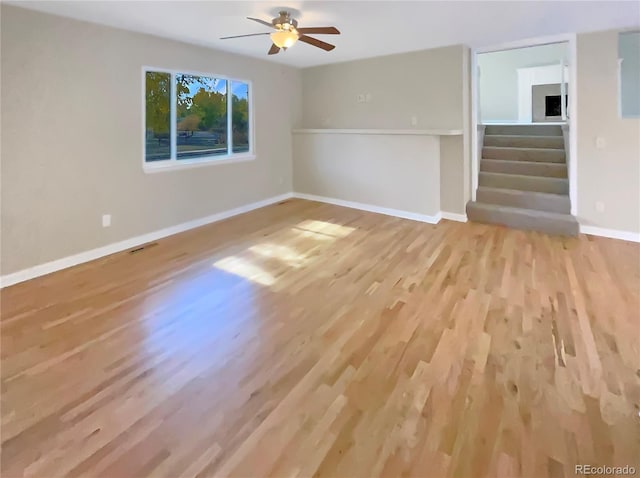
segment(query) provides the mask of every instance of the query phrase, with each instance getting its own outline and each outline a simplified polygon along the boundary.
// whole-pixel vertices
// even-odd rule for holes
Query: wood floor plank
[[[308,201],[291,200],[164,239],[136,253],[120,253],[1,290],[1,476],[83,477],[210,476],[388,477],[573,476],[574,464],[634,466],[640,471],[640,244],[586,236],[565,238],[486,225],[445,221],[431,225]]]

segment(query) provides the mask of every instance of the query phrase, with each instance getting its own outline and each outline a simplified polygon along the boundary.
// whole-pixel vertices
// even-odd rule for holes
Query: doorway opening
[[[509,124],[513,123],[524,124],[558,122],[566,122],[568,117],[567,100],[570,75],[568,65],[568,41],[550,44],[479,53],[477,59],[479,79],[478,85],[479,99],[479,114],[482,124]]]
[[[471,49],[471,84],[472,154],[471,169],[472,185],[471,198],[475,202],[480,169],[485,128],[497,125],[530,125],[539,127],[543,125],[556,125],[556,129],[561,129],[564,140],[571,206],[571,214],[577,214],[577,153],[576,88],[575,84],[576,68],[576,35],[568,34],[527,40],[481,48]]]

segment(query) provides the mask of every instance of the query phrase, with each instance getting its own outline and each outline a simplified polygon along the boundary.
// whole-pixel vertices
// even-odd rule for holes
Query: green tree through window
[[[177,114],[177,159],[190,159],[206,155],[228,155],[227,80],[192,75],[180,74],[176,76]]]
[[[145,124],[146,128],[145,135],[145,161],[149,162],[154,161],[167,160],[171,158],[170,143],[170,105],[171,75],[167,73],[153,72],[147,72],[146,77],[146,111]]]
[[[170,160],[171,161],[230,155],[250,152],[250,122],[249,83],[199,75],[166,73],[149,71],[146,75],[146,111],[145,162]],[[172,101],[175,109],[175,126],[171,121],[171,105]],[[230,98],[232,110],[230,116],[228,110],[228,102]],[[172,94],[172,81],[175,89]],[[172,155],[172,147],[176,148]]]
[[[249,100],[248,102],[249,86],[247,83],[231,81],[232,97],[232,119],[233,141],[233,152],[245,152],[249,151]]]

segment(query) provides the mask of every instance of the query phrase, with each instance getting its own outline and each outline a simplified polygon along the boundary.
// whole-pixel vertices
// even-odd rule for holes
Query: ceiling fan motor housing
[[[279,16],[273,19],[272,22],[275,28],[279,30],[294,30],[298,27],[298,21],[292,18],[289,12],[285,11],[280,11]]]

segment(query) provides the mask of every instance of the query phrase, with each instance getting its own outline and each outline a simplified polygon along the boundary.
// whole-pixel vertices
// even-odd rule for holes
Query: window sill
[[[155,163],[143,164],[143,171],[148,174],[188,169],[227,164],[256,160],[256,154],[245,153],[247,154],[238,154],[231,156],[222,156],[211,158],[204,158],[188,160],[164,161],[160,161]]]

